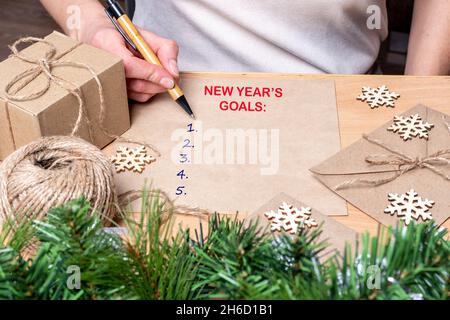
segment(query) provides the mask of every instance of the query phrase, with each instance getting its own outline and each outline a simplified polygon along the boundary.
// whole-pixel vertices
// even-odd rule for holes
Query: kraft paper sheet
[[[208,78],[186,77],[181,85],[197,117],[195,122],[164,93],[148,103],[131,106],[132,127],[123,136],[153,144],[161,154],[154,163],[150,164],[142,174],[123,172],[116,175],[116,181],[119,193],[131,190],[139,190],[145,185],[164,190],[177,204],[206,209],[222,213],[253,212],[269,199],[282,192],[286,192],[329,215],[347,215],[346,203],[314,178],[309,168],[339,151],[340,143],[334,82],[330,80],[316,80],[290,79],[272,80],[242,77],[236,78]],[[282,98],[239,97],[236,87],[240,86],[282,88],[283,94]],[[250,134],[245,137],[245,160],[238,161],[236,154],[228,161],[226,157],[238,149],[237,145],[221,143],[227,140],[227,130],[242,130]],[[258,101],[265,105],[266,112],[220,110],[219,105],[223,100],[230,101],[249,102],[254,106]],[[233,86],[235,90],[231,96],[215,96],[205,95],[205,85]],[[189,163],[177,163],[180,152],[188,153]],[[249,141],[259,141],[251,161]],[[107,148],[106,153],[112,154],[122,143],[115,143]],[[195,148],[181,148],[186,137]],[[178,186],[184,186],[182,195],[176,196]],[[194,133],[187,133],[189,123],[193,124]],[[183,169],[188,179],[176,175]]]

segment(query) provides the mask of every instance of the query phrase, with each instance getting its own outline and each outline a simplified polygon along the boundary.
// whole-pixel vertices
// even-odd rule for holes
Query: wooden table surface
[[[371,132],[397,115],[420,103],[444,113],[450,114],[450,77],[416,77],[373,75],[303,75],[281,74],[213,73],[185,73],[182,77],[227,77],[239,75],[243,77],[276,78],[331,79],[335,81],[341,141],[342,149],[361,138],[361,134]],[[355,99],[361,92],[362,86],[378,87],[385,84],[391,90],[401,95],[393,108],[382,107],[377,109],[372,109],[364,102]],[[348,216],[338,216],[333,218],[358,232],[368,231],[372,234],[376,234],[378,227],[378,222],[366,214],[349,204],[348,205]],[[176,222],[194,229],[198,224],[198,218],[178,218]],[[450,228],[450,219],[444,223],[445,228]],[[245,218],[245,214],[241,214],[239,218]]]

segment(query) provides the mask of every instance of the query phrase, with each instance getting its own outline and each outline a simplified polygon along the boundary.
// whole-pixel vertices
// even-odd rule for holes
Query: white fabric
[[[385,0],[136,0],[136,7],[134,22],[139,26],[165,37],[176,40],[180,46],[179,66],[182,71],[226,71],[314,73],[366,73],[377,58],[381,41],[387,36],[387,17]],[[369,30],[366,23],[371,13],[367,13],[368,7],[376,4],[381,10],[381,29]]]

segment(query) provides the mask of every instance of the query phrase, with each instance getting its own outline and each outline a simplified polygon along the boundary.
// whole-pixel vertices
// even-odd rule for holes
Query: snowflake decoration
[[[419,220],[421,217],[423,221],[432,220],[432,214],[428,211],[434,206],[434,201],[423,199],[412,189],[404,194],[401,195],[389,193],[388,195],[388,199],[391,203],[384,211],[384,213],[392,215],[392,216],[396,214],[404,221],[405,225],[409,225],[412,219]]]
[[[394,92],[390,92],[387,86],[383,85],[377,88],[365,87],[362,88],[362,94],[357,97],[357,100],[366,101],[372,109],[377,108],[382,106],[391,107],[395,107],[395,100],[401,96]]]
[[[115,166],[116,172],[119,173],[126,170],[142,173],[146,165],[152,162],[156,161],[156,159],[148,154],[144,146],[141,146],[134,149],[130,149],[127,147],[119,147],[115,155],[110,158],[112,162]]]
[[[292,234],[296,234],[299,228],[304,228],[304,226],[310,228],[315,227],[318,225],[316,221],[311,218],[311,208],[307,207],[302,207],[299,209],[283,201],[276,212],[272,210],[264,213],[264,214],[271,222],[271,231],[282,231],[282,229]]]
[[[386,130],[391,131],[400,134],[404,141],[411,139],[418,136],[422,138],[428,139],[428,134],[430,130],[434,127],[434,125],[423,121],[417,113],[406,118],[402,116],[395,116],[393,125]]]

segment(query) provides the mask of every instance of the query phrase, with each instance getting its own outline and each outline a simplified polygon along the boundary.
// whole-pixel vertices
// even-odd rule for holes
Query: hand
[[[125,41],[118,31],[113,26],[107,26],[97,29],[92,36],[84,40],[94,46],[110,52],[122,58],[124,62],[127,83],[128,97],[139,102],[146,102],[156,94],[164,92],[168,89],[173,88],[179,77],[179,72],[177,64],[178,46],[175,41],[160,37],[153,33],[140,29],[139,30],[144,39],[159,58],[164,68],[152,64],[144,60],[138,53],[134,53],[132,48],[129,49]]]

